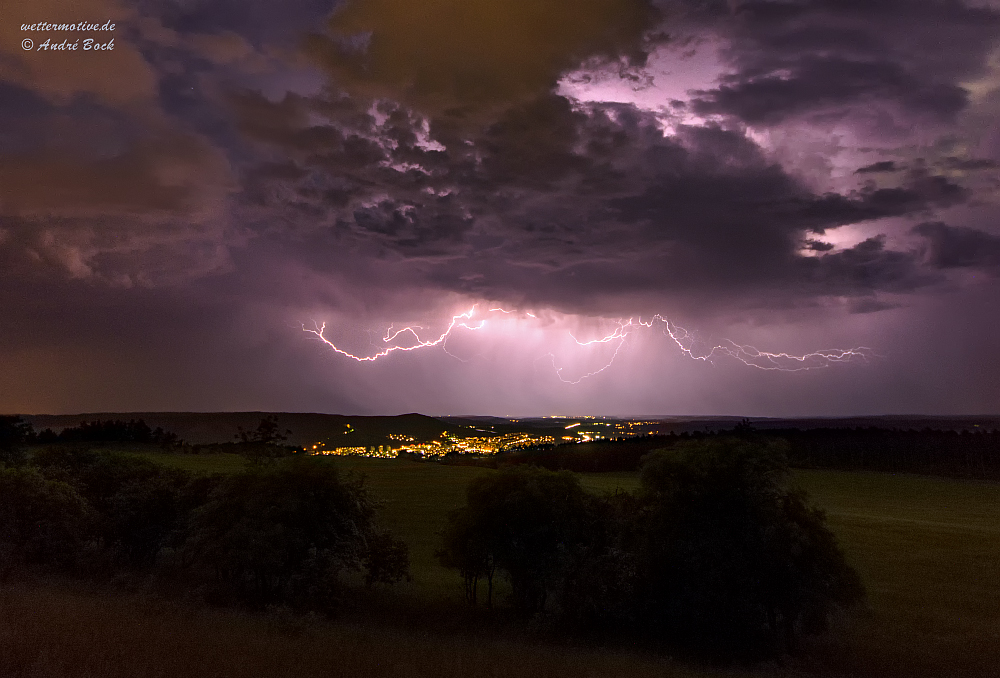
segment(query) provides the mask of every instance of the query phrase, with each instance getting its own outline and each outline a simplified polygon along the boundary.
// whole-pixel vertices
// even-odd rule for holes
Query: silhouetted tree
[[[587,537],[568,564],[559,598],[561,620],[569,629],[582,632],[596,632],[603,636],[614,633],[634,634],[639,628],[640,599],[637,592],[639,567],[638,553],[639,529],[637,518],[641,511],[641,502],[631,493],[619,492],[592,499],[587,530]]]
[[[0,576],[8,574],[11,570],[24,565],[37,565],[70,568],[90,536],[93,514],[86,502],[68,483],[45,479],[36,469],[23,468],[0,468]]]
[[[276,415],[267,415],[261,419],[256,429],[248,431],[239,426],[234,438],[241,443],[241,453],[253,467],[270,464],[277,458],[290,455],[290,450],[280,444],[288,439],[292,432],[288,429],[281,431]]]
[[[362,565],[365,572],[365,585],[370,588],[375,584],[394,584],[405,578],[409,579],[409,550],[406,544],[385,531],[374,530],[367,538],[362,559]]]
[[[798,635],[823,630],[834,607],[854,604],[865,596],[860,580],[845,560],[820,510],[809,507],[804,494],[789,487],[788,466],[781,446],[731,437],[694,443],[651,455],[643,466],[638,548],[640,617],[646,626],[691,648],[717,655],[766,655],[795,648]]]
[[[185,487],[194,480],[190,474],[181,470],[164,468],[149,460],[128,455],[99,453],[72,447],[61,446],[41,449],[34,455],[33,462],[46,477],[66,482],[74,486],[96,511],[95,525],[101,544],[113,558],[132,566],[151,566],[159,550],[166,545],[170,536],[180,525],[185,513],[194,507],[185,498]]]
[[[442,535],[442,548],[437,551],[436,555],[440,563],[447,568],[457,569],[463,580],[466,601],[473,606],[477,604],[478,596],[478,585],[481,578],[485,578],[487,582],[487,606],[492,608],[494,576],[496,569],[495,551],[490,548],[489,536],[482,531],[476,519],[468,507],[454,510],[449,513],[447,526]]]
[[[32,442],[40,444],[52,444],[58,442],[59,438],[57,434],[52,429],[48,427],[37,433]]]
[[[546,598],[552,599],[554,618],[570,629],[641,637],[719,658],[758,658],[794,650],[800,634],[822,631],[834,609],[859,602],[865,595],[859,579],[845,560],[820,511],[809,507],[803,494],[790,487],[787,463],[781,445],[764,443],[749,433],[746,437],[708,438],[683,443],[645,457],[639,493],[594,497],[584,492],[573,474],[516,466],[471,481],[466,506],[450,515],[438,557],[444,565],[458,569],[465,582],[467,598],[474,603],[478,581],[495,570],[510,580],[515,608],[527,613],[546,610]]]
[[[738,437],[744,437],[753,435],[756,431],[756,427],[754,427],[750,419],[744,417],[733,429],[732,434]]]
[[[241,427],[237,427],[238,431],[234,437],[238,440],[245,443],[276,444],[286,441],[292,432],[287,429],[283,432],[280,431],[277,415],[267,415],[261,419],[256,429],[249,431],[245,430]]]
[[[32,426],[28,423],[23,421],[20,416],[0,416],[0,465],[17,466],[25,463],[26,457],[23,445],[35,436]]]
[[[573,474],[564,471],[558,473],[531,467],[508,467],[473,480],[468,487],[466,508],[451,514],[443,536],[443,548],[437,555],[445,566],[458,568],[466,583],[467,598],[475,602],[478,578],[487,577],[491,598],[493,572],[500,572],[510,582],[514,607],[522,613],[528,614],[544,610],[549,596],[561,587],[561,580],[575,551],[588,537],[585,529],[590,499]]]
[[[182,549],[192,562],[210,568],[225,593],[244,603],[253,605],[282,604],[297,608],[329,610],[336,606],[340,592],[339,577],[343,571],[368,569],[369,582],[394,582],[406,574],[405,546],[389,537],[375,524],[376,505],[359,479],[343,479],[327,460],[305,457],[290,459],[275,467],[254,469],[222,478],[204,505],[194,511]]]
[[[134,479],[126,482],[107,501],[103,524],[105,537],[115,556],[133,566],[151,566],[162,548],[167,544],[172,532],[180,526],[183,513],[182,495],[188,480],[188,473],[165,469],[164,473],[151,477]]]

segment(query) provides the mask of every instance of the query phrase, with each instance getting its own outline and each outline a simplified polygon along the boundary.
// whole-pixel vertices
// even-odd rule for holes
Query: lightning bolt
[[[516,311],[506,310],[500,307],[488,309],[492,312],[501,312],[505,314],[514,314],[519,313]],[[525,315],[534,319],[538,317],[529,312],[525,312]]]
[[[753,368],[770,371],[796,372],[827,368],[832,364],[868,360],[876,356],[874,350],[864,346],[847,349],[825,349],[799,355],[782,352],[776,353],[764,351],[726,339],[704,350],[695,351],[697,340],[692,333],[670,321],[659,313],[644,321],[641,317],[615,321],[615,329],[603,337],[582,341],[571,333],[570,337],[581,347],[603,344],[615,344],[614,353],[603,366],[576,379],[568,379],[563,376],[564,367],[558,367],[554,353],[544,354],[535,360],[549,358],[556,375],[563,383],[577,384],[610,368],[630,335],[641,328],[651,329],[657,324],[662,325],[662,333],[673,341],[683,353],[692,359],[710,363],[720,356],[731,357]],[[459,328],[475,331],[485,328],[486,319],[479,320],[478,324],[469,325],[477,309],[475,305],[466,312],[453,316],[446,330],[435,339],[423,340],[416,330],[426,329],[420,326],[408,326],[395,331],[391,325],[381,340],[389,346],[371,355],[359,356],[339,348],[325,336],[326,323],[314,323],[314,329],[302,326],[303,331],[313,334],[337,353],[359,362],[373,362],[396,351],[409,351],[441,345],[443,350],[449,355],[465,362],[447,350],[447,340],[454,330]],[[404,345],[393,343],[402,335],[409,335],[415,343]],[[520,313],[497,307],[488,311],[507,314]],[[533,319],[538,317],[530,313],[523,314]]]
[[[663,334],[673,340],[685,355],[695,360],[711,362],[717,357],[724,355],[734,358],[748,366],[767,371],[797,372],[825,368],[836,362],[867,361],[877,355],[870,347],[857,347],[849,349],[824,349],[801,355],[795,355],[785,352],[775,353],[762,351],[752,346],[739,344],[727,339],[698,354],[694,352],[695,337],[687,330],[671,322],[660,314],[656,314],[646,322],[642,318],[616,321],[617,327],[608,335],[582,342],[570,333],[575,342],[580,346],[617,342],[614,353],[603,367],[573,380],[564,378],[562,374],[564,368],[556,366],[555,355],[549,352],[541,358],[550,358],[557,377],[565,383],[576,384],[609,368],[617,357],[629,334],[638,327],[651,328],[657,323],[663,324]]]
[[[388,344],[396,340],[400,335],[408,333],[412,336],[416,343],[408,346],[396,345],[390,345],[375,354],[366,356],[357,356],[338,347],[325,336],[326,323],[314,323],[314,330],[302,326],[303,331],[314,334],[325,344],[331,348],[337,353],[359,362],[373,362],[396,351],[410,351],[440,345],[447,352],[447,339],[456,327],[472,330],[481,330],[485,325],[485,319],[475,326],[459,321],[463,319],[471,320],[477,306],[473,306],[469,311],[453,316],[451,321],[446,330],[436,340],[422,340],[416,330],[425,329],[420,326],[408,326],[393,332],[391,324],[382,341]]]

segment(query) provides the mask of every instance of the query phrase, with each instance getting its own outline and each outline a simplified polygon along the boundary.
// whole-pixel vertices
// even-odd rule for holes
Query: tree
[[[452,513],[443,535],[443,547],[438,553],[439,560],[446,566],[458,569],[465,580],[467,598],[474,604],[480,577],[486,578],[489,586],[487,601],[491,605],[494,572],[500,572],[510,583],[514,608],[525,614],[544,611],[549,595],[560,590],[562,577],[568,569],[568,563],[587,538],[586,523],[590,510],[590,499],[573,474],[563,471],[558,473],[531,467],[509,467],[473,480],[468,487],[466,507]]]
[[[279,428],[277,415],[267,415],[261,419],[256,429],[249,431],[237,426],[237,432],[233,437],[243,445],[241,453],[253,467],[271,464],[276,458],[288,455],[288,450],[280,445],[292,434],[291,430],[287,429],[283,432]]]
[[[137,478],[124,483],[107,501],[106,512],[102,517],[106,542],[116,557],[131,566],[140,567],[152,565],[161,549],[166,545],[173,531],[179,527],[183,516],[182,507],[182,495],[189,474],[166,469],[162,474],[146,478]]]
[[[494,576],[496,569],[495,551],[490,548],[489,536],[481,531],[478,523],[468,506],[449,513],[447,526],[442,535],[442,548],[435,553],[439,561],[444,567],[458,570],[463,580],[466,601],[475,607],[478,599],[478,585],[481,578],[485,578],[487,582],[487,606],[492,608]]]
[[[300,456],[275,467],[253,469],[221,479],[205,503],[193,512],[182,551],[190,562],[201,565],[213,573],[221,592],[245,604],[256,606],[279,604],[302,609],[332,610],[340,596],[339,576],[345,571],[367,569],[369,583],[395,581],[406,575],[405,545],[387,536],[376,524],[376,503],[372,500],[360,479],[342,478],[328,460]]]
[[[792,488],[782,447],[760,442],[748,430],[740,437],[693,441],[645,457],[639,492],[595,497],[584,492],[573,474],[520,467],[507,468],[471,481],[465,507],[450,515],[438,556],[444,565],[461,571],[469,601],[475,603],[480,578],[492,581],[494,570],[510,580],[515,608],[526,613],[546,611],[546,600],[555,599],[554,616],[568,630],[624,634],[719,658],[760,658],[794,650],[800,634],[822,631],[833,611],[861,601],[865,593],[856,573],[848,566],[821,512],[809,506],[804,494]]]
[[[62,446],[41,449],[34,455],[33,462],[46,477],[72,484],[96,511],[95,526],[102,547],[116,559],[129,565],[139,567],[151,565],[172,534],[180,525],[185,513],[193,508],[185,500],[186,486],[193,481],[191,474],[181,470],[164,468],[149,460],[121,454],[100,454],[87,450]]]
[[[64,569],[72,566],[91,533],[93,515],[86,501],[67,483],[48,480],[35,470],[23,468],[0,468],[0,576],[20,566],[29,565],[51,566]]]
[[[244,443],[257,443],[267,445],[274,445],[286,441],[292,432],[287,429],[283,432],[280,432],[277,415],[267,415],[261,419],[256,429],[248,431],[238,426],[238,430],[234,437],[238,440]]]
[[[832,610],[859,602],[865,595],[857,574],[847,565],[821,511],[808,506],[804,493],[791,488],[783,448],[742,437],[699,442],[652,454],[642,468],[638,592],[643,623],[669,639],[699,651],[728,656],[762,656],[795,649],[800,634],[822,631]]]
[[[0,465],[17,466],[25,462],[26,456],[22,447],[34,434],[33,427],[19,416],[0,416]]]
[[[365,581],[366,587],[370,588],[375,584],[394,584],[405,578],[409,581],[409,551],[405,542],[395,538],[389,533],[385,531],[374,531],[368,538],[365,548],[362,563],[365,574]]]
[[[636,518],[641,512],[640,500],[631,493],[617,491],[613,494],[593,498],[587,528],[587,539],[579,546],[562,578],[562,588],[559,596],[561,621],[568,630],[585,633],[596,633],[603,637],[613,634],[634,634],[641,628],[638,622],[640,599],[637,593],[638,579],[638,526]]]

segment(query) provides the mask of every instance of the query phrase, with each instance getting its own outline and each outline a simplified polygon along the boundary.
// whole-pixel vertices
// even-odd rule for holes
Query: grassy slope
[[[796,482],[807,491],[815,505],[822,507],[850,562],[859,570],[868,589],[872,615],[849,632],[852,653],[868,655],[863,664],[882,664],[887,672],[899,673],[906,666],[936,669],[933,675],[1000,675],[1000,564],[1000,485],[914,476],[855,472],[799,470],[794,473]],[[638,484],[636,473],[585,475],[584,483],[595,490],[634,489]]]
[[[0,592],[0,676],[7,678],[302,678],[363,678],[369,676],[447,678],[486,676],[497,678],[578,678],[608,676],[635,678],[704,678],[725,673],[681,666],[645,653],[550,646],[510,639],[458,633],[446,635],[382,625],[317,622],[301,627],[286,618],[196,607],[134,594],[99,595],[51,584],[41,588],[21,587]]]
[[[882,474],[823,471],[797,471],[796,480],[828,514],[830,524],[869,589],[871,612],[844,628],[838,640],[821,641],[813,650],[825,665],[845,674],[886,675],[995,675],[1000,656],[1000,485]],[[343,468],[364,473],[373,492],[385,503],[383,516],[387,526],[411,545],[414,581],[400,592],[411,596],[460,599],[458,576],[438,566],[433,556],[439,530],[449,510],[462,504],[467,480],[486,471],[468,467],[352,458],[340,460]],[[165,463],[202,471],[228,471],[242,468],[242,459],[228,455],[204,456],[150,455]],[[633,490],[638,485],[637,474],[582,474],[583,485],[595,491]]]

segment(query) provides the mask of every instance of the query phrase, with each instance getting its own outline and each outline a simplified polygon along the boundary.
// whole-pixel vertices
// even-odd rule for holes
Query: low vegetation
[[[256,465],[235,474],[204,476],[169,468],[133,455],[101,453],[69,446],[39,448],[22,464],[0,468],[0,572],[10,576],[27,567],[100,581],[126,575],[155,574],[169,578],[177,590],[202,590],[210,600],[262,609],[270,604],[331,613],[340,601],[342,573],[363,573],[366,584],[393,583],[407,576],[408,556],[406,546],[378,526],[377,505],[359,478],[343,477],[329,460],[301,456],[273,466]]]
[[[513,466],[470,483],[466,506],[451,513],[439,556],[444,564],[460,570],[469,602],[477,602],[479,580],[487,581],[487,606],[492,604],[494,579],[501,575],[509,585],[511,604],[522,616],[550,612],[553,622],[579,631],[666,643],[680,650],[718,658],[760,658],[795,651],[801,634],[823,631],[836,608],[848,608],[865,598],[860,579],[846,562],[821,512],[809,507],[801,493],[790,489],[783,453],[777,446],[734,438],[705,441],[655,453],[645,459],[639,492],[599,496],[586,493],[574,474]]]
[[[637,471],[644,456],[653,450],[720,436],[751,434],[760,439],[779,441],[786,446],[788,461],[793,467],[900,473],[915,473],[949,477],[1000,481],[1000,431],[977,428],[962,430],[906,430],[871,427],[755,430],[747,420],[730,430],[716,433],[698,432],[566,444],[515,451],[477,462],[494,467],[505,465],[536,465],[555,470],[565,469],[580,472],[608,472]]]
[[[720,658],[784,654],[779,663],[722,671],[720,675],[990,675],[1000,654],[994,621],[1000,598],[1000,533],[996,532],[998,488],[994,485],[878,474],[795,471],[789,477],[771,451],[715,438],[646,459],[645,473],[557,474],[524,467],[494,471],[465,466],[361,459],[281,459],[256,463],[238,455],[187,455],[158,450],[96,453],[78,445],[18,447],[6,456],[1,496],[22,496],[27,510],[9,510],[10,502],[0,502],[5,567],[0,585],[0,675],[137,675],[326,675],[709,675],[718,670],[667,659],[681,651]],[[306,513],[338,511],[338,493],[285,492],[326,473],[366,503],[373,518],[361,543],[319,533],[280,535],[281,527]],[[463,572],[456,507],[468,502],[466,529],[476,514],[474,504],[502,503],[516,496],[505,521],[478,533],[482,568],[472,558]],[[781,560],[792,568],[793,604],[773,596],[777,588],[737,586],[719,593],[719,581],[766,581],[768,569]],[[671,617],[671,602],[684,595],[743,614]],[[258,553],[284,554],[235,575],[227,556],[276,539]],[[856,569],[869,592],[869,603],[847,617],[837,611],[858,600],[857,582],[844,562]],[[803,485],[827,512],[830,530],[793,485]],[[741,543],[739,537],[763,516],[774,526]],[[210,534],[221,535],[235,547],[212,553]],[[741,530],[726,531],[730,516],[743,518]],[[520,540],[516,531],[536,524],[542,528]],[[39,513],[29,502],[43,501],[55,510]],[[826,620],[834,632],[811,638]],[[660,587],[650,573],[671,572]],[[844,559],[830,537],[831,530],[844,546]],[[321,555],[325,538],[339,544]],[[231,611],[207,608],[205,602],[227,605]],[[509,546],[531,544],[520,556]],[[403,575],[408,552],[412,582]],[[726,645],[735,635],[752,643]],[[348,522],[365,521],[347,510]],[[338,613],[332,621],[314,611]]]

